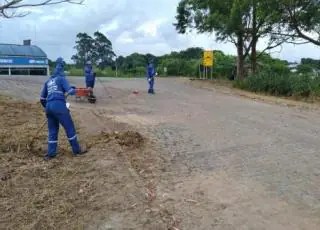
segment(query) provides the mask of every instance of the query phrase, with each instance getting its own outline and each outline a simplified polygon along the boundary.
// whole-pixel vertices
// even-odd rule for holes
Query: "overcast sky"
[[[190,34],[188,35],[178,35],[173,26],[176,7],[179,0],[86,0],[84,6],[65,4],[54,6],[31,9],[32,14],[24,18],[18,18],[6,20],[2,19],[0,25],[0,42],[5,43],[16,43],[21,44],[23,39],[31,39],[33,44],[37,45],[45,51],[50,59],[56,59],[59,55],[68,61],[75,52],[73,48],[75,44],[75,40],[77,32],[85,32],[91,35],[98,30],[103,33],[112,41],[114,50],[117,55],[127,55],[134,52],[145,53],[151,53],[156,55],[160,55],[194,46],[198,46],[207,49],[216,49],[228,54],[235,54],[236,50],[233,44],[223,44],[215,42],[214,36]],[[272,56],[291,61],[299,61],[301,57],[308,57],[320,59],[320,48],[313,45],[309,44],[307,45],[283,45],[282,50],[278,49],[271,52]],[[258,48],[263,48],[263,44],[260,44]],[[36,2],[36,0],[29,0],[29,2]]]

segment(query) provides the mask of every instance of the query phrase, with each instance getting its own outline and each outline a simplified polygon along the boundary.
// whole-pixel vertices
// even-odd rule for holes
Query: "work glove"
[[[45,109],[46,107],[46,103],[47,103],[46,99],[40,99],[40,102],[43,108]]]

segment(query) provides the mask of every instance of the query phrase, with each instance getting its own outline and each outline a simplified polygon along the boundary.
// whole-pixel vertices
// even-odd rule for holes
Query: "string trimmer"
[[[26,146],[29,151],[31,150],[33,144],[36,139],[39,139],[39,134],[40,132],[44,127],[47,123],[47,120],[44,122],[43,123],[32,138],[29,144],[26,145],[28,146]]]
[[[43,123],[32,138],[30,142],[29,143],[28,145],[27,143],[27,149],[30,151],[34,142],[34,141],[39,139],[39,134],[44,127],[47,123],[49,121],[45,120]],[[70,104],[69,103],[66,103],[68,110],[70,106]]]
[[[29,151],[30,151],[33,145],[35,140],[39,139],[39,134],[44,127],[47,123],[47,121],[48,123],[47,118],[40,127],[35,134],[35,135],[32,136],[31,141],[26,145],[28,146],[26,146]],[[67,108],[69,109],[70,105],[69,103],[66,103]],[[66,98],[70,95],[68,94],[66,94],[65,98],[68,99]]]

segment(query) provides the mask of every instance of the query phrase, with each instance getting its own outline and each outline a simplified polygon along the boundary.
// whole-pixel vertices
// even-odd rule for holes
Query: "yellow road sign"
[[[206,66],[213,66],[213,51],[204,51],[203,56],[203,65]]]

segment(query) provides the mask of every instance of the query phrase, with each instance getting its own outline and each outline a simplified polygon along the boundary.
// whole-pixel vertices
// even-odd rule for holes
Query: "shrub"
[[[247,81],[244,81],[236,80],[232,82],[232,85],[233,87],[245,90],[249,90],[248,89]]]
[[[68,75],[71,76],[84,76],[84,73],[82,69],[72,68],[71,67],[68,71]]]
[[[290,77],[290,82],[292,93],[293,96],[302,97],[307,97],[311,95],[312,91],[311,84],[313,84],[311,77],[309,75],[303,74],[305,75],[294,75]]]
[[[304,97],[308,97],[312,95],[320,95],[320,77],[307,74],[276,74],[268,72],[262,72],[257,74],[249,76],[243,81],[235,81],[233,84],[234,87],[247,90],[254,92],[262,92],[277,96],[285,96]]]

